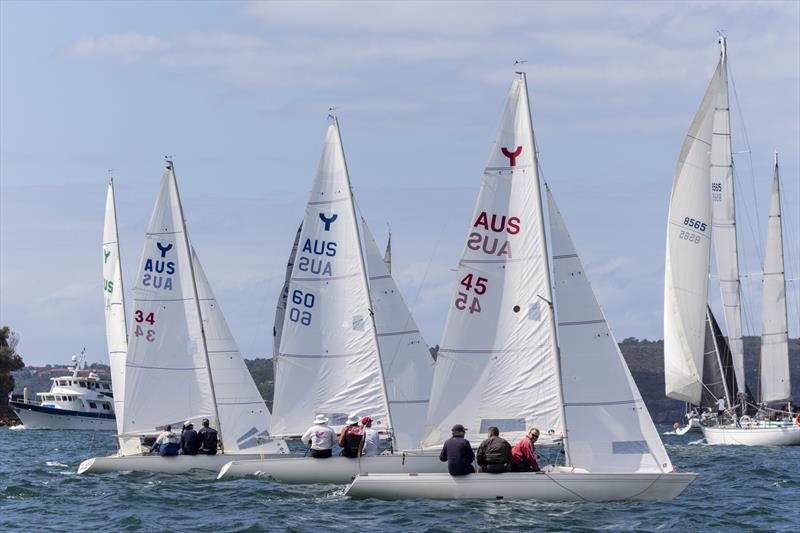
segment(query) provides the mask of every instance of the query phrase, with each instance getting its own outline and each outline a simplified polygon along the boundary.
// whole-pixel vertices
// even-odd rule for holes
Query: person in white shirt
[[[151,452],[158,450],[160,456],[173,456],[178,455],[180,448],[180,437],[171,430],[171,425],[167,425],[162,433],[157,438],[155,442],[151,448]]]
[[[379,434],[377,430],[371,428],[372,420],[370,417],[366,416],[361,419],[365,435],[362,456],[373,456],[378,455],[380,443]]]
[[[725,411],[726,405],[725,399],[721,396],[716,402],[718,419],[719,418],[721,419]]]
[[[335,432],[328,424],[329,419],[324,414],[317,414],[315,418],[314,423],[301,437],[302,442],[310,445],[309,452],[310,456],[316,458],[328,458],[332,456],[332,448],[337,441]]]

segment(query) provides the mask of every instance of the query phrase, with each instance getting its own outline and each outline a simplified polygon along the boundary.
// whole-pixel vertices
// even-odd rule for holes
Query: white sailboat
[[[133,327],[125,361],[123,414],[119,437],[121,445],[118,455],[88,459],[79,466],[78,473],[136,470],[175,473],[194,469],[217,470],[233,456],[255,458],[274,453],[289,453],[285,442],[268,440],[269,413],[250,375],[215,299],[196,254],[190,247],[173,167],[169,161],[146,235],[141,264],[134,291]],[[168,424],[178,429],[186,421],[198,422],[206,417],[219,432],[221,453],[217,455],[163,457],[149,455],[141,439],[157,434]]]
[[[672,499],[694,480],[695,474],[675,473],[601,311],[552,196],[548,194],[555,280],[555,302],[552,293],[537,160],[524,73],[519,73],[513,82],[498,134],[485,171],[459,269],[435,373],[423,445],[437,445],[450,435],[450,427],[457,423],[465,424],[472,439],[479,442],[488,426],[498,426],[504,439],[520,440],[530,426],[538,426],[551,444],[562,444],[565,465],[547,467],[540,473],[474,474],[456,477],[445,474],[368,474],[358,476],[345,492],[355,498],[512,499],[599,501],[642,499]],[[556,334],[556,310],[558,314],[559,345]]]
[[[323,460],[309,458],[279,458],[248,461],[237,460],[225,465],[219,473],[219,479],[255,474],[286,483],[349,483],[358,472],[405,472],[446,470],[435,454],[425,454],[418,448],[430,391],[433,359],[365,222],[359,229],[337,121],[334,117],[328,130],[317,176],[307,207],[295,256],[289,262],[293,270],[288,286],[287,301],[278,357],[272,432],[293,437],[302,434],[317,413],[325,414],[336,429],[340,429],[348,413],[370,416],[392,441],[391,450],[408,450],[355,459],[338,456]]]
[[[790,412],[770,411],[764,407],[770,403],[790,401],[791,396],[786,298],[781,212],[779,166],[776,152],[775,158],[766,246],[763,270],[762,306],[762,327],[760,365],[760,392],[759,397],[761,408],[753,417],[745,416],[736,419],[733,424],[704,425],[703,432],[708,444],[759,445],[800,445],[800,415],[793,420]]]

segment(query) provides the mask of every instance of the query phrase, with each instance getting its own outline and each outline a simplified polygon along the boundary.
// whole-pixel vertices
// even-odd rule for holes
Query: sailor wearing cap
[[[475,472],[473,464],[475,457],[471,444],[465,437],[467,429],[462,424],[455,424],[451,431],[452,437],[445,442],[439,457],[440,461],[448,463],[448,471],[453,476],[467,475]]]
[[[367,456],[371,456],[378,455],[380,444],[379,432],[371,427],[373,420],[368,416],[366,416],[361,419],[361,423],[364,429],[365,438],[364,443],[363,451],[362,455]]]
[[[317,414],[314,420],[314,424],[305,432],[301,438],[302,442],[310,445],[309,451],[310,457],[321,458],[328,458],[332,456],[332,450],[333,446],[336,441],[336,436],[335,432],[328,424],[329,419],[323,414]]]

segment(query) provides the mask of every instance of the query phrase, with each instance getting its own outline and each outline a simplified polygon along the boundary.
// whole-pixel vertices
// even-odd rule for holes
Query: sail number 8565
[[[705,231],[707,227],[707,224],[699,220],[693,219],[695,218],[685,217],[683,223],[685,225],[692,228],[697,229],[701,231]]]
[[[313,308],[315,301],[315,294],[308,292],[304,293],[300,290],[294,290],[291,297],[292,303],[307,309]],[[291,307],[289,311],[289,319],[294,322],[298,322],[303,325],[309,326],[312,319],[312,315],[310,311],[303,310],[298,307]]]

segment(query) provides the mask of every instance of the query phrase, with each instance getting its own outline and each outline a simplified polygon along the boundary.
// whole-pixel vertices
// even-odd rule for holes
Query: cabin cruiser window
[[[103,409],[108,410],[110,410],[110,405],[108,403],[104,402],[102,404]]]
[[[86,384],[85,383],[81,381],[82,382],[78,382],[79,386],[85,388],[86,388]]]
[[[97,404],[95,402],[91,402],[90,400],[89,404],[90,408],[97,409]]]

